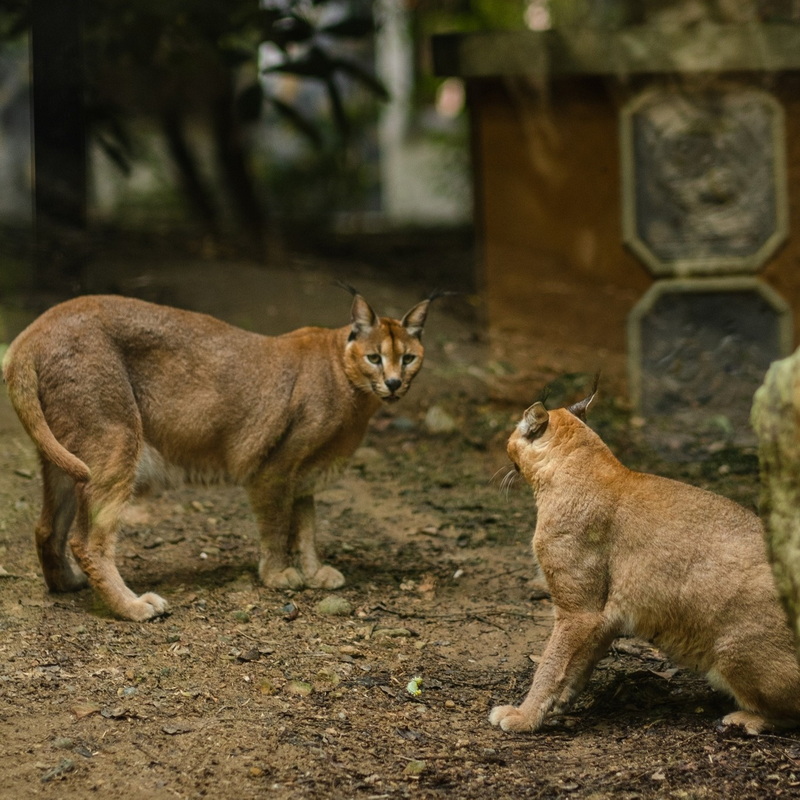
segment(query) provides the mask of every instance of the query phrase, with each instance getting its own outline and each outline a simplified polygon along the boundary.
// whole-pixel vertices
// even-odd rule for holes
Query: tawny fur
[[[402,398],[423,363],[421,336],[430,300],[415,305],[402,320],[379,318],[360,295],[354,294],[350,324],[337,329],[303,328],[276,338],[250,333],[205,315],[116,296],[85,296],[53,307],[24,330],[11,345],[2,364],[9,395],[21,421],[38,448],[42,464],[44,501],[36,532],[37,548],[47,586],[54,591],[70,591],[89,583],[116,616],[141,621],[164,613],[168,603],[153,592],[138,596],[126,586],[115,565],[114,553],[120,511],[136,491],[176,471],[192,479],[224,480],[245,486],[261,529],[260,579],[271,588],[338,587],[345,583],[342,574],[319,560],[315,542],[314,489],[340,469],[358,446],[371,416],[383,402]]]
[[[740,710],[726,716],[723,722],[742,725],[751,733],[800,723],[800,672],[790,629],[779,602],[767,558],[762,524],[756,515],[721,496],[666,478],[634,472],[623,466],[594,432],[569,409],[546,410],[540,402],[529,408],[508,443],[508,454],[534,491],[538,510],[533,549],[551,593],[555,609],[555,624],[527,696],[521,706],[497,706],[490,713],[490,722],[507,731],[536,731],[550,715],[563,711],[584,686],[598,660],[603,657],[615,637],[627,634],[648,639],[679,663],[706,674],[712,685],[734,696]]]

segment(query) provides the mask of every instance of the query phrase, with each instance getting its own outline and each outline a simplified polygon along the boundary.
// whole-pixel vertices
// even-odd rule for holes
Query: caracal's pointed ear
[[[350,340],[370,332],[377,322],[377,316],[365,299],[361,295],[356,293],[354,297],[351,309],[351,329]]]
[[[595,376],[591,393],[584,399],[568,407],[567,410],[582,421],[585,421],[586,411],[596,395],[599,383],[600,376],[600,372],[598,371]]]
[[[430,303],[430,298],[419,303],[409,310],[403,318],[401,324],[411,336],[420,339],[427,316]]]
[[[549,420],[549,413],[542,402],[537,401],[525,411],[523,418],[519,426],[520,431],[526,438],[533,439],[537,438],[543,434],[547,427]]]

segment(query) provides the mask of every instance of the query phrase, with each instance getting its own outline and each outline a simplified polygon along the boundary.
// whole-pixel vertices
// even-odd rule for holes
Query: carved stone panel
[[[770,363],[790,352],[792,341],[791,314],[787,305],[769,286],[754,278],[658,280],[636,305],[629,318],[629,376],[632,399],[638,413],[663,430],[698,433],[716,425],[720,437],[742,441],[750,439],[749,414],[753,394],[761,383]]]
[[[727,84],[701,90],[654,89],[637,96],[622,112],[622,138],[624,239],[655,276],[692,276],[755,273],[787,236],[786,181],[782,110],[772,96],[760,90]]]

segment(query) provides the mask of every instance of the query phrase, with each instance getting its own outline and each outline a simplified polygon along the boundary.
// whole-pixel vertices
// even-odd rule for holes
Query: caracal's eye
[[[402,361],[403,365],[406,366],[412,363],[416,360],[416,356],[409,353],[403,354]]]
[[[369,362],[373,364],[378,365],[382,363],[382,356],[378,353],[369,353],[366,357]]]

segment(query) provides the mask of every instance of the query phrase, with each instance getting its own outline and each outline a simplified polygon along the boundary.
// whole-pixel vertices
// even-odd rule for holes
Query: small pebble
[[[345,598],[335,595],[329,595],[318,602],[315,606],[315,611],[319,614],[329,616],[348,616],[353,612],[352,604]]]

